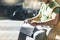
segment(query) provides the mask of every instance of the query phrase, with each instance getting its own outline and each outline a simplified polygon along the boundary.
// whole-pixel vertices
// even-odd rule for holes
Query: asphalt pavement
[[[23,23],[23,21],[10,20],[0,20],[0,40],[18,40],[19,32],[20,32],[20,28]],[[34,40],[32,38],[27,36],[26,39],[27,40]]]

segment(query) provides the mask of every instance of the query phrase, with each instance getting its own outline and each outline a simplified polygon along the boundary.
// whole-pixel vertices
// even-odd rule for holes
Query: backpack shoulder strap
[[[52,8],[52,13],[56,8],[60,8],[60,6],[55,6]]]
[[[52,14],[53,12],[56,8],[60,8],[60,6],[54,6],[52,9],[51,13],[49,14],[49,18],[52,18]]]

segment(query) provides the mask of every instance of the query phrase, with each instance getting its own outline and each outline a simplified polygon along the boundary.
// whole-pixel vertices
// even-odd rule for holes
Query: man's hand
[[[23,23],[28,23],[32,25],[33,26],[37,26],[37,22],[35,20],[29,21],[31,20],[27,19],[23,21],[25,22]]]
[[[31,25],[36,26],[37,26],[37,24],[35,20],[31,21],[33,22],[30,22]]]
[[[25,22],[23,23],[29,23],[29,24],[34,20],[27,19],[23,21]]]

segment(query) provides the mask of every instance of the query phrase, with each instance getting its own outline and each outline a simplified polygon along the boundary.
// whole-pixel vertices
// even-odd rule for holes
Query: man
[[[59,19],[57,24],[55,25],[54,26],[50,32],[46,40],[60,40],[60,6],[59,9]],[[60,5],[60,0],[56,0],[59,5]],[[57,10],[56,9],[56,11],[57,11]]]
[[[32,18],[31,18],[24,21],[25,23],[28,24],[28,25],[24,25],[27,26],[27,27],[21,27],[21,31],[18,40],[25,40],[26,39],[26,36],[32,36],[33,35],[33,37],[35,40],[45,40],[45,37],[48,36],[49,32],[51,30],[51,27],[50,27],[51,25],[56,25],[58,21],[58,17],[59,17],[59,11],[60,11],[60,9],[57,6],[59,6],[60,7],[59,4],[57,4],[57,2],[56,2],[57,0],[42,0],[42,3],[40,8],[40,11],[39,11],[38,15]],[[30,27],[28,27],[28,25],[30,25]],[[32,26],[34,26],[32,27]],[[33,27],[35,27],[33,28]],[[31,27],[32,27],[32,28]],[[28,31],[27,31],[28,30]],[[46,34],[45,34],[46,33]]]

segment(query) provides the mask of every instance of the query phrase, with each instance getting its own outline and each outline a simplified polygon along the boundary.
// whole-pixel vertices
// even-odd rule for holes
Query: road
[[[23,23],[23,21],[10,20],[0,20],[0,40],[18,40],[19,32],[20,32],[20,28]],[[27,40],[33,40],[33,39],[27,36],[26,39]]]

